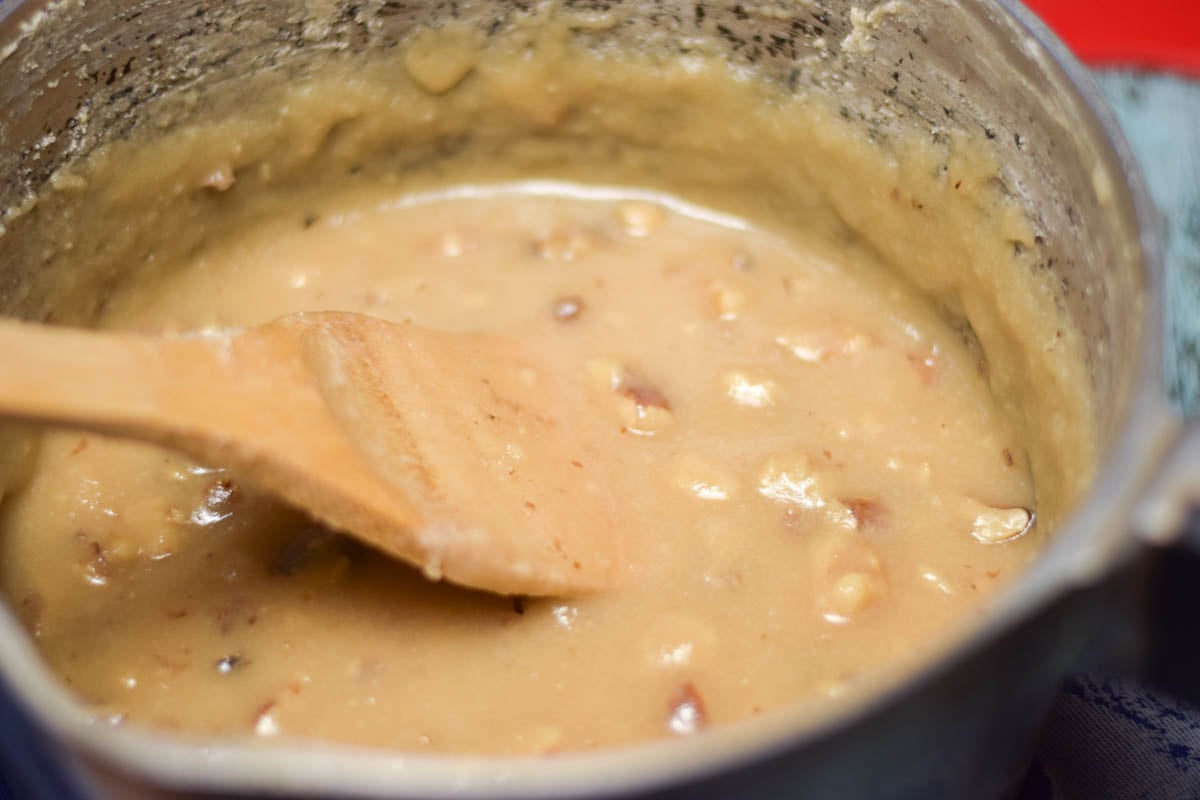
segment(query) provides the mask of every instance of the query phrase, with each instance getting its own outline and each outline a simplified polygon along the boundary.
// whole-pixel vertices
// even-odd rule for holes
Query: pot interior
[[[551,5],[411,2],[127,3],[90,1],[64,4],[12,3],[0,23],[0,210],[0,311],[52,323],[92,324],[115,295],[161,277],[210,242],[310,199],[314,203],[377,180],[392,193],[421,191],[462,180],[508,181],[530,177],[651,188],[783,231],[799,225],[871,250],[926,295],[978,353],[997,396],[1027,429],[1042,536],[1057,528],[1080,501],[1127,414],[1142,343],[1146,283],[1132,200],[1103,132],[1067,76],[1012,18],[990,3],[886,3],[867,11],[838,0],[753,4],[571,0]],[[9,433],[6,484],[19,487],[30,440]],[[228,172],[232,185],[214,192],[212,171]],[[714,91],[708,69],[733,75]],[[954,199],[964,182],[979,201]]]

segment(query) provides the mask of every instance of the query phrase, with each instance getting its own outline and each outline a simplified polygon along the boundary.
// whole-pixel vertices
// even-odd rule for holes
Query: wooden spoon
[[[620,561],[611,503],[572,427],[570,413],[580,407],[574,386],[515,342],[501,337],[438,332],[347,312],[301,313],[243,331],[165,336],[65,329],[0,320],[0,417],[81,428],[165,445],[206,463],[225,465],[246,481],[283,498],[331,526],[423,569],[427,576],[500,593],[543,595],[595,591],[613,583]]]

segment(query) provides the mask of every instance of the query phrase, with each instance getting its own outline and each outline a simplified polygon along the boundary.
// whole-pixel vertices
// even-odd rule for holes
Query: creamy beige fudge
[[[216,464],[197,465],[164,450],[67,431],[46,432],[25,476],[18,438],[0,430],[0,585],[53,670],[101,719],[186,733],[269,739],[306,737],[409,751],[540,754],[686,736],[782,709],[814,721],[907,676],[961,638],[1038,552],[1091,478],[1093,422],[1079,337],[1056,304],[1058,288],[1037,257],[1039,236],[981,135],[864,114],[846,98],[759,77],[697,43],[682,56],[675,41],[645,40],[636,54],[604,46],[601,31],[622,29],[619,12],[581,17],[550,4],[509,20],[489,38],[469,24],[422,31],[389,56],[339,55],[308,75],[265,74],[207,97],[187,93],[164,105],[153,126],[56,175],[45,193],[10,217],[0,248],[30,247],[37,257],[29,314],[65,322],[168,332],[251,325],[303,310],[350,310],[442,330],[501,334],[552,357],[583,398],[567,415],[596,446],[589,468],[615,496],[623,565],[614,588],[587,596],[536,599],[471,592],[436,581],[309,521]],[[39,292],[56,300],[49,310],[32,305]]]
[[[878,269],[866,253],[770,232],[660,196],[541,183],[502,185],[347,205],[316,215],[283,218],[214,245],[169,277],[114,299],[103,324],[154,331],[252,325],[308,308],[352,310],[441,330],[497,332],[556,350],[588,394],[577,418],[601,431],[600,471],[618,497],[625,565],[616,588],[593,596],[535,600],[493,596],[430,582],[417,572],[318,527],[213,465],[200,466],[159,449],[70,432],[47,433],[32,481],[4,507],[4,586],[22,609],[45,656],[73,690],[114,720],[206,733],[315,737],[409,750],[540,753],[684,735],[806,700],[856,692],[889,665],[911,663],[1033,557],[1041,539],[1030,531],[1034,498],[1026,452],[1017,428],[996,406],[973,352],[907,288]]]

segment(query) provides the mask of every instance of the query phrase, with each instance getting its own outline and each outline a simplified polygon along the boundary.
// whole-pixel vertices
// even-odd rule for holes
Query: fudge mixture
[[[0,585],[61,680],[110,724],[263,739],[302,737],[410,751],[542,754],[680,737],[808,702],[815,710],[854,700],[924,664],[987,611],[989,598],[1036,556],[1090,474],[1089,415],[1070,356],[1077,346],[1017,244],[1036,236],[1012,200],[997,189],[993,163],[967,138],[872,142],[820,100],[781,95],[700,54],[666,61],[576,50],[550,25],[491,43],[450,27],[417,36],[395,69],[327,74],[257,95],[251,111],[114,146],[54,185],[82,211],[61,229],[104,244],[74,251],[78,270],[57,284],[62,319],[151,332],[254,326],[297,311],[353,311],[441,330],[500,334],[554,353],[587,398],[571,413],[604,444],[594,467],[617,499],[623,565],[612,589],[578,597],[530,598],[473,592],[435,580],[318,525],[216,464],[198,464],[163,449],[60,429],[43,433],[28,475],[11,480],[0,513]]]

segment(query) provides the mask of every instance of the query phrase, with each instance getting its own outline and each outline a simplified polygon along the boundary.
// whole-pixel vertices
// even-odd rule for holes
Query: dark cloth
[[[1200,710],[1148,690],[1132,681],[1080,674],[1068,680],[1059,695],[1018,800],[1200,800]]]

